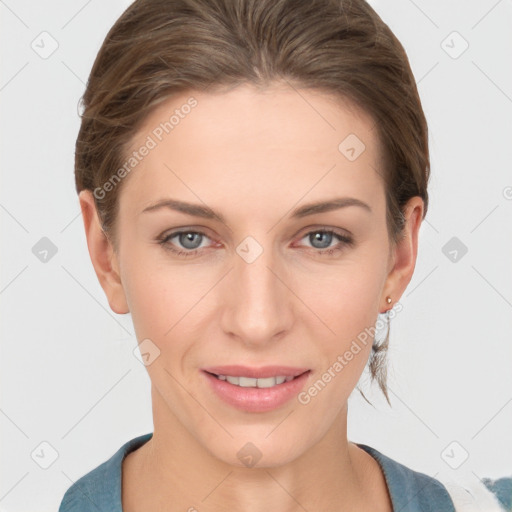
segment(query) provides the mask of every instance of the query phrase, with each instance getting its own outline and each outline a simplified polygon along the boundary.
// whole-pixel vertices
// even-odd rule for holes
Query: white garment
[[[446,488],[452,499],[456,512],[508,512],[500,504],[496,496],[479,480],[474,479],[470,482],[462,484],[449,481],[440,480]]]

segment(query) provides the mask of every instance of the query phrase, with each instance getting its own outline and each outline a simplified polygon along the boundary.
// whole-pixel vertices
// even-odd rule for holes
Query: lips
[[[216,375],[226,375],[259,379],[260,378],[265,378],[281,376],[288,377],[297,377],[310,370],[309,368],[284,366],[276,365],[260,367],[250,367],[239,365],[227,365],[223,366],[218,366],[203,368],[202,370],[208,373]]]
[[[257,413],[269,412],[283,406],[288,403],[301,392],[310,378],[311,370],[302,368],[278,366],[271,366],[256,368],[252,368],[236,365],[205,368],[201,373],[205,377],[205,382],[215,394],[219,398],[225,403],[244,412]],[[282,382],[269,386],[264,380],[279,376],[286,379]],[[218,377],[227,374],[234,378],[224,380]],[[237,379],[244,380],[243,385],[236,384]],[[258,385],[254,387],[253,383],[248,380],[257,380]],[[235,383],[228,382],[235,379]]]

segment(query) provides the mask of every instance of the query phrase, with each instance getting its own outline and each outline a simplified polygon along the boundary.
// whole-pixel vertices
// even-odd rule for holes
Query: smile
[[[226,366],[213,368],[203,369],[202,373],[206,378],[207,384],[217,397],[225,403],[240,410],[253,413],[268,412],[286,405],[303,390],[311,374],[311,369],[278,366],[259,368],[252,368],[237,366]]]
[[[242,387],[263,388],[269,388],[292,380],[296,377],[290,376],[280,376],[264,378],[253,378],[241,376],[235,376],[217,375],[213,374],[220,380],[226,381],[234,385]]]

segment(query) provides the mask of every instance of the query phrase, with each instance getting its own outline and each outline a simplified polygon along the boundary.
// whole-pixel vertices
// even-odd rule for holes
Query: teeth
[[[279,377],[274,377],[255,379],[256,381],[257,379],[257,387],[260,388],[267,388],[272,387],[275,385],[282,384],[286,378],[282,377],[278,376]]]
[[[254,378],[240,377],[239,376],[237,384],[241,387],[257,387],[257,385],[258,379]]]
[[[280,376],[265,378],[252,378],[240,376],[232,376],[218,375],[217,378],[228,382],[234,385],[242,387],[248,387],[269,388],[292,380],[295,378],[292,376]]]

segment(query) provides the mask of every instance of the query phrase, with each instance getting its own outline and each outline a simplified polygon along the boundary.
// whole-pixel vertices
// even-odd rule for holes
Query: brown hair
[[[127,8],[108,33],[93,65],[82,101],[83,107],[81,127],[76,141],[75,174],[77,191],[101,189],[123,164],[134,136],[152,109],[172,95],[186,91],[236,86],[247,82],[262,88],[283,79],[295,87],[314,89],[348,100],[370,115],[375,123],[383,151],[382,176],[384,181],[387,207],[386,219],[390,240],[395,245],[403,233],[404,222],[403,207],[412,196],[420,196],[424,202],[424,218],[428,208],[427,184],[430,172],[427,125],[408,58],[401,44],[375,11],[363,0],[137,0]],[[105,234],[115,242],[114,227],[122,181],[106,194],[94,194],[96,206]],[[373,343],[369,366],[372,380],[376,378],[388,402],[385,358],[389,340],[389,331],[383,343]]]

